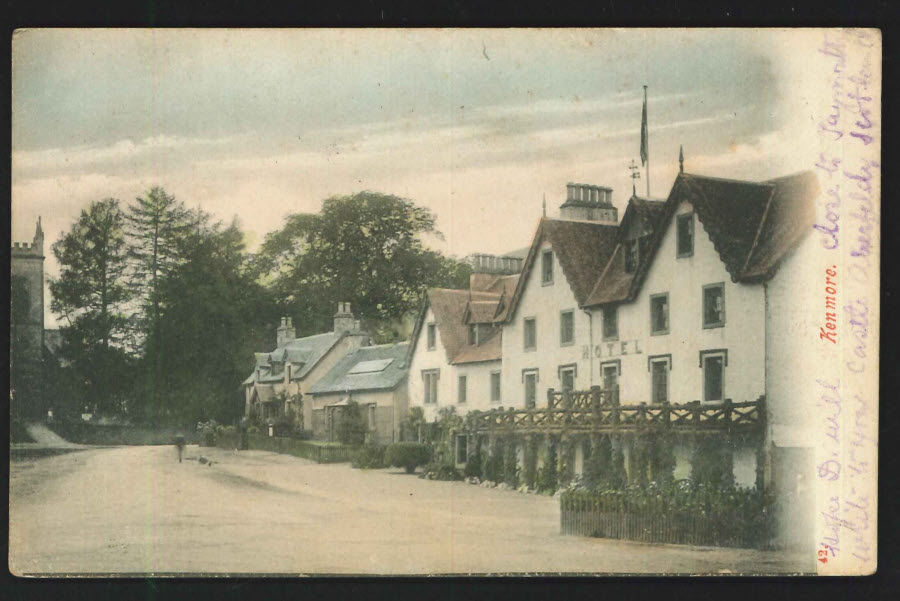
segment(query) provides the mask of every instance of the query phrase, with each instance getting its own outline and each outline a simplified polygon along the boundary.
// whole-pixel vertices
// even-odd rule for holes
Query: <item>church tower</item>
[[[16,243],[12,244],[10,261],[11,271],[10,291],[11,297],[10,310],[10,365],[11,389],[15,389],[14,398],[23,400],[24,404],[13,408],[17,412],[23,409],[32,414],[36,411],[41,411],[43,382],[42,372],[44,339],[44,237],[39,217],[32,243]]]

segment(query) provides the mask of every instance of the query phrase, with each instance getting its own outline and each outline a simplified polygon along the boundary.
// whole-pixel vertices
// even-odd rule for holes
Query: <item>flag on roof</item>
[[[644,97],[642,114],[640,156],[642,162],[642,166],[645,165],[649,158],[648,130],[647,117],[647,86],[644,86]]]

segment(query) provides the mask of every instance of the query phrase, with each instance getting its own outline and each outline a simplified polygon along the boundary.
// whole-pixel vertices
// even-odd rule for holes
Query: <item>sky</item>
[[[459,258],[474,252],[501,253],[528,246],[546,199],[549,217],[556,216],[569,181],[610,186],[621,217],[632,189],[628,163],[638,159],[644,84],[648,87],[651,197],[665,197],[677,173],[679,145],[684,145],[685,171],[707,175],[762,180],[807,168],[791,152],[798,129],[809,126],[798,116],[795,91],[803,72],[803,57],[790,51],[799,36],[786,31],[722,30],[145,30],[20,30],[13,37],[12,160],[12,240],[30,242],[38,215],[43,221],[49,278],[59,272],[49,249],[91,201],[114,197],[126,204],[155,185],[228,223],[236,216],[252,250],[291,213],[318,211],[324,198],[371,189],[408,198],[434,211],[443,238],[429,238],[428,245]],[[642,171],[637,191],[646,193],[646,171]]]

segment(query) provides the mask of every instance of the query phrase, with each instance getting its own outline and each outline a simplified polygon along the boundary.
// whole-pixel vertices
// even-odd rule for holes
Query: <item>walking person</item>
[[[178,457],[179,463],[182,463],[183,451],[186,443],[184,435],[177,435],[175,439],[175,443],[177,448],[178,453]]]

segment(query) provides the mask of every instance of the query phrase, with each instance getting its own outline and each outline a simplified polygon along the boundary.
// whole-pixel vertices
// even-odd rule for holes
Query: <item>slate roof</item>
[[[405,380],[408,372],[407,358],[409,342],[362,347],[348,354],[336,363],[329,372],[310,387],[309,393],[314,395],[358,391],[391,390]],[[365,373],[348,373],[357,365],[365,361],[381,361],[391,360],[384,369]]]
[[[252,374],[244,381],[243,385],[251,385],[257,382],[283,382],[285,373],[272,374],[272,363],[280,363],[289,362],[293,365],[291,375],[291,381],[302,380],[346,333],[329,332],[306,337],[293,339],[282,346],[269,353],[255,353],[256,366]]]
[[[814,172],[807,171],[759,183],[709,177],[680,173],[662,209],[652,208],[652,212],[659,211],[648,250],[634,274],[625,274],[620,245],[603,271],[587,301],[586,306],[632,301],[637,295],[679,204],[684,201],[690,202],[698,219],[734,282],[760,282],[772,277],[779,263],[811,230],[815,217],[815,199],[820,191]]]
[[[276,396],[272,385],[260,384],[254,388],[254,396],[256,396],[259,402],[264,403],[274,401]]]
[[[583,305],[587,300],[600,274],[615,250],[618,231],[618,225],[607,224],[589,221],[563,220],[542,218],[527,256],[505,319],[512,319],[544,239],[549,241],[558,259],[565,277],[579,305]]]

